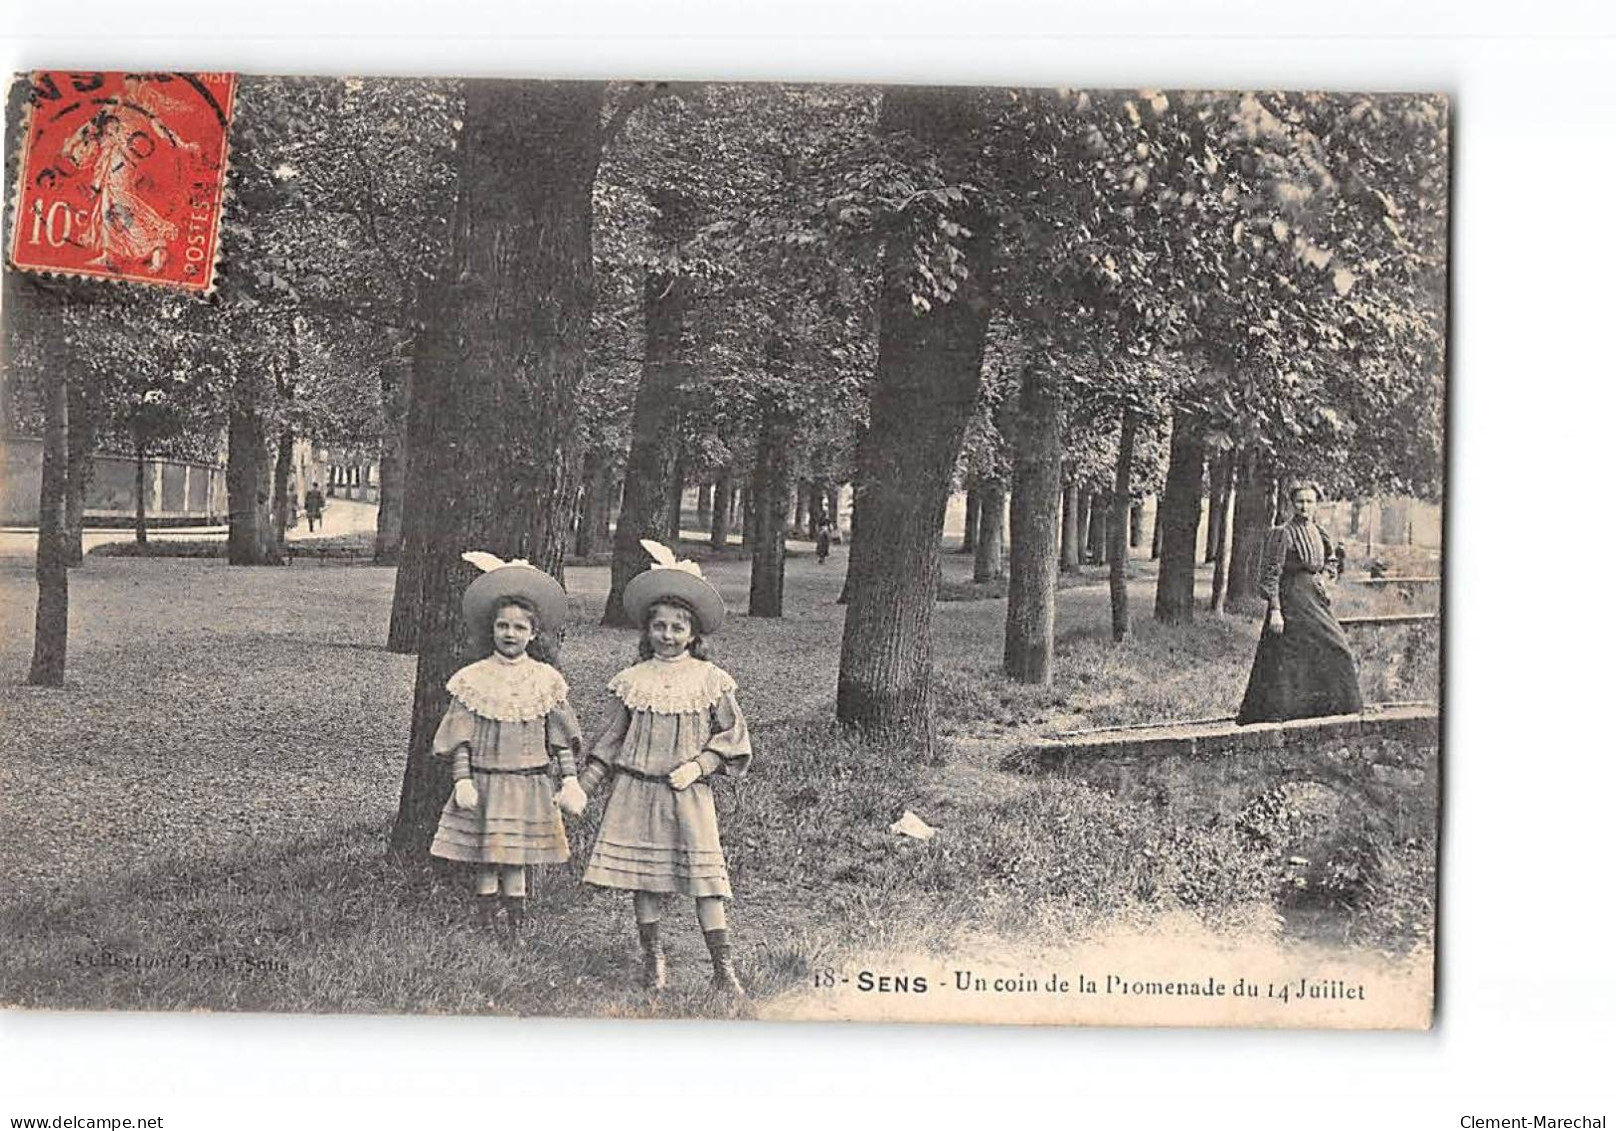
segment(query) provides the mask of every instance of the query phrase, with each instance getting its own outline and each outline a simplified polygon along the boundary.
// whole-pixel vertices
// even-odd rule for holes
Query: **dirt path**
[[[358,501],[332,499],[327,501],[321,526],[311,533],[305,520],[288,525],[287,540],[294,542],[371,532],[376,530],[377,505]],[[37,541],[36,531],[30,528],[9,528],[0,531],[0,559],[17,559],[31,562],[36,553]],[[188,526],[184,527],[152,527],[148,534],[150,540],[225,541],[228,528],[221,526]],[[133,529],[86,529],[83,538],[85,552],[105,544],[133,542]]]

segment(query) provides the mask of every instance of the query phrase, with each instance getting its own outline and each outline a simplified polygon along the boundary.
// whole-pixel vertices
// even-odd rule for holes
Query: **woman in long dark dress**
[[[1267,602],[1267,614],[1245,695],[1236,719],[1238,724],[1359,713],[1363,708],[1356,667],[1341,625],[1334,616],[1323,579],[1339,574],[1339,560],[1328,536],[1312,519],[1318,503],[1318,490],[1313,484],[1299,484],[1290,490],[1292,517],[1287,523],[1270,531],[1263,546],[1258,590]]]

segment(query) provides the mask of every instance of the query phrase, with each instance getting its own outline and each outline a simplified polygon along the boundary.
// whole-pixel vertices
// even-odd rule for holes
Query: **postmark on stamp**
[[[11,250],[12,265],[23,270],[117,280],[208,292],[213,286],[235,79],[233,74],[39,71],[31,74]]]

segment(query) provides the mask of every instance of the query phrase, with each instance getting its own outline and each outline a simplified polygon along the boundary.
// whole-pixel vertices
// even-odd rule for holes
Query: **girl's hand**
[[[681,791],[687,788],[701,777],[702,771],[700,765],[694,761],[688,761],[675,768],[669,775],[670,785],[676,790]]]
[[[1276,635],[1283,635],[1285,628],[1285,623],[1283,615],[1276,609],[1270,615],[1268,622],[1268,631]]]
[[[453,798],[457,807],[470,810],[477,808],[480,798],[474,782],[468,778],[458,780],[455,784]]]
[[[564,778],[555,803],[564,813],[575,817],[583,813],[588,803],[588,796],[574,777],[570,776]]]

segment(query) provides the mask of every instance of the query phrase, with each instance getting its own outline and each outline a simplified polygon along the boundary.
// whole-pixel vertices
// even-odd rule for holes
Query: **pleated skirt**
[[[664,782],[643,780],[621,773],[616,776],[583,881],[602,887],[639,891],[730,898],[732,893],[718,829],[717,814],[710,785],[700,780],[683,791],[676,791]]]
[[[473,772],[473,780],[479,794],[479,805],[473,809],[460,808],[451,797],[443,809],[430,854],[448,860],[484,864],[522,865],[564,863],[570,854],[560,813],[553,803],[553,789],[548,774],[493,774]]]

